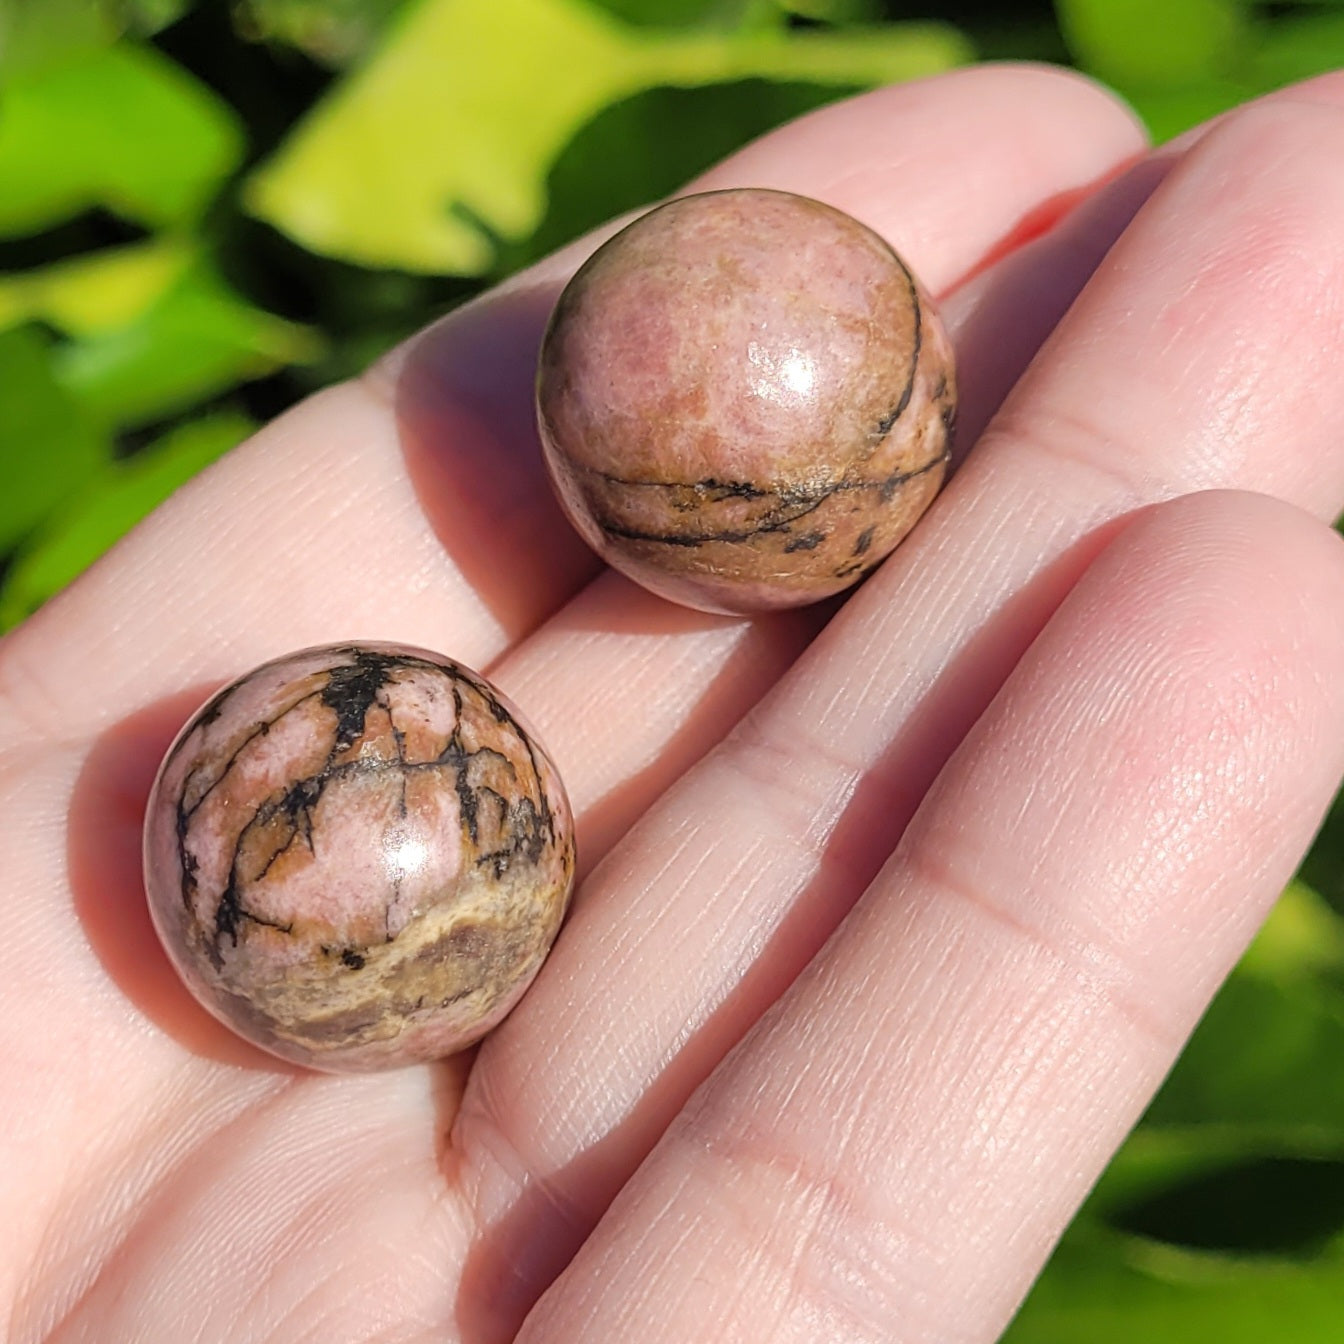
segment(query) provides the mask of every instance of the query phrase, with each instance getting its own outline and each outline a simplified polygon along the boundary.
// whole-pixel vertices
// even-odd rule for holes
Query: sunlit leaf
[[[1300,986],[1325,985],[1335,989],[1344,986],[1344,921],[1309,880],[1291,882],[1241,961],[1239,973],[1277,984]],[[1336,799],[1335,813],[1344,823],[1344,799]],[[1328,823],[1312,852],[1330,835],[1331,828]]]
[[[404,16],[370,64],[339,87],[248,185],[249,208],[311,249],[364,264],[473,275],[491,268],[498,240],[525,239],[544,216],[546,172],[573,133],[609,103],[655,85],[696,86],[758,76],[844,85],[869,84],[930,73],[965,59],[968,49],[953,29],[928,23],[831,32],[664,32],[623,24],[585,0],[420,0]]]
[[[0,329],[37,319],[73,336],[92,336],[127,325],[139,318],[180,279],[195,258],[194,248],[178,238],[165,238],[81,256],[27,273],[0,275]]]
[[[0,480],[0,551],[9,547],[42,520],[56,504],[79,488],[109,456],[110,444],[53,376],[48,340],[32,328],[20,328],[0,334]]]
[[[1230,67],[1250,35],[1249,6],[1244,0],[1056,0],[1056,13],[1073,55],[1093,73],[1122,85],[1150,87],[1175,86],[1230,73]]]
[[[1176,1070],[1154,1102],[1147,1119],[1150,1125],[1233,1123],[1248,1129],[1257,1125],[1279,1131],[1304,1127],[1333,1134],[1344,1151],[1344,1073],[1336,1065],[1344,1055],[1344,1000],[1336,989],[1310,981],[1268,981],[1243,972],[1228,982],[1192,1038]]]
[[[61,61],[18,74],[5,86],[0,134],[0,234],[17,235],[41,230],[93,207],[102,206],[126,218],[153,227],[183,223],[197,216],[241,157],[243,139],[234,113],[191,75],[152,48],[126,43],[74,51]]]
[[[13,626],[80,573],[178,487],[249,434],[254,426],[245,416],[226,411],[180,427],[127,460],[109,463],[20,551],[0,592],[0,627]]]
[[[147,423],[176,414],[205,399],[288,364],[310,362],[321,355],[324,343],[309,329],[293,324],[248,304],[203,263],[189,270],[131,324],[98,333],[61,349],[55,368],[62,384],[99,423],[122,428]]]

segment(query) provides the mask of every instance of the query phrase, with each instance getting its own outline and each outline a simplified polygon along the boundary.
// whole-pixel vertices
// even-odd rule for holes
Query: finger
[[[772,1344],[821,1340],[986,1341],[997,1337],[1060,1232],[1298,861],[1344,768],[1344,626],[1323,617],[1344,602],[1344,544],[1316,521],[1264,497],[1214,493],[1159,506],[1125,533],[1088,571],[941,775],[889,864],[819,957],[682,1114],[519,1336],[520,1344],[598,1338],[670,1341],[713,1337]]]
[[[32,618],[6,649],[4,675],[39,721],[66,734],[107,723],[185,685],[227,677],[255,662],[302,644],[370,636],[425,644],[481,667],[553,610],[594,572],[595,562],[558,511],[541,467],[532,423],[532,378],[541,327],[564,280],[592,240],[455,313],[402,353],[389,371],[313,398],[191,484],[73,589]],[[1140,144],[1132,118],[1112,100],[1075,77],[1028,67],[966,71],[853,99],[781,129],[715,171],[714,186],[762,182],[804,192],[822,191],[887,234],[937,289],[964,272],[1043,200],[1081,188]],[[976,182],[976,209],[967,210],[964,181]]]
[[[479,1270],[516,1309],[569,1255],[688,1094],[816,951],[888,854],[927,786],[1119,517],[1145,502],[1215,482],[1262,486],[1328,515],[1344,496],[1344,393],[1311,371],[1344,348],[1338,304],[1320,298],[1322,277],[1344,275],[1344,183],[1329,171],[1344,147],[1344,122],[1329,105],[1259,108],[1210,134],[1169,174],[1094,276],[975,453],[917,532],[856,595],[740,729],[677,785],[588,883],[573,920],[530,998],[482,1052],[460,1115],[456,1141],[480,1173],[476,1201],[485,1228]],[[1228,414],[1238,388],[1255,388],[1255,403],[1240,420]],[[1284,264],[1299,253],[1309,277]]]

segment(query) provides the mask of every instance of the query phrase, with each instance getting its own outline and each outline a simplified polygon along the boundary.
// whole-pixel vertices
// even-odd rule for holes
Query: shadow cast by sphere
[[[544,466],[534,420],[534,369],[544,327],[566,277],[503,289],[459,309],[410,342],[397,357],[391,392],[405,464],[427,520],[459,571],[511,637],[521,636],[536,623],[538,613],[554,610],[601,569],[600,562],[571,527],[557,504]]]
[[[161,701],[125,719],[101,735],[90,752],[73,791],[68,822],[67,863],[75,910],[91,946],[117,987],[135,1007],[158,1028],[194,1055],[239,1067],[291,1075],[301,1070],[247,1044],[200,1006],[178,977],[161,945],[150,919],[142,872],[141,839],[146,804],[158,765],[178,730],[214,688],[210,687],[183,693]]]
[[[588,873],[667,788],[714,748],[779,679],[841,605],[839,598],[807,607],[769,613],[750,619],[708,614],[655,598],[631,601],[632,583],[612,574],[591,585],[581,598],[551,618],[552,632],[594,632],[668,640],[725,625],[742,625],[741,638],[712,673],[696,682],[694,703],[683,709],[676,731],[662,741],[650,762],[586,806],[578,819],[580,875]]]
[[[953,305],[960,396],[953,454],[954,469],[964,460],[993,416],[1053,332],[1100,263],[1168,173],[1170,160],[1157,155],[1139,160],[1104,185],[1094,184],[1048,201],[1020,223],[963,281]]]

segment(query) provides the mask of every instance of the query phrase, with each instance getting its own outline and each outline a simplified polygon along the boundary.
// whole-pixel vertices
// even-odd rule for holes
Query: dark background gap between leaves
[[[658,197],[766,129],[854,90],[983,58],[1031,58],[1073,64],[1113,84],[1135,104],[1159,141],[1254,94],[1344,64],[1344,0],[1257,4],[1244,0],[976,0],[924,4],[877,0],[212,0],[0,0],[0,629],[24,618],[186,479],[306,393],[355,372],[405,335],[605,218]],[[1066,1237],[1006,1338],[1015,1344],[1221,1339],[1232,1344],[1337,1344],[1344,1332],[1344,810],[1338,802],[1302,871]],[[422,194],[360,210],[360,166],[393,155],[414,163]],[[464,89],[429,126],[418,111],[415,81]],[[491,149],[470,164],[452,150],[469,135]],[[334,225],[314,232],[309,203]]]

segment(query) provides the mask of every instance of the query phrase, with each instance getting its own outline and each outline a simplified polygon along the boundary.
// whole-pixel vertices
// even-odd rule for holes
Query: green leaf
[[[129,459],[108,463],[65,508],[20,551],[0,592],[0,628],[15,625],[86,568],[183,483],[250,434],[255,427],[245,415],[223,411],[178,428]]]
[[[62,387],[97,424],[122,430],[178,413],[197,402],[286,365],[315,361],[325,350],[315,332],[253,307],[226,285],[190,241],[163,236],[153,241],[79,257],[31,272],[0,277],[0,329],[37,319],[76,339],[53,353],[53,369]]]
[[[1337,912],[1344,914],[1344,793],[1336,798],[1302,867],[1302,878],[1324,898]]]
[[[72,336],[91,336],[126,325],[138,319],[179,280],[194,261],[194,249],[181,239],[165,237],[144,243],[92,253],[29,272],[0,275],[0,330],[29,321],[42,321]]]
[[[48,341],[33,328],[21,328],[0,334],[0,473],[5,485],[0,491],[0,551],[10,548],[109,458],[110,444],[54,378]]]
[[[7,80],[23,72],[32,72],[68,57],[71,53],[104,45],[116,35],[117,27],[105,7],[88,0],[0,0],[0,73]]]
[[[1156,1126],[1218,1122],[1238,1124],[1249,1137],[1252,1127],[1311,1129],[1331,1134],[1344,1151],[1344,1072],[1335,1066],[1344,1055],[1344,1001],[1335,989],[1310,981],[1276,983],[1241,973],[1228,982],[1193,1035],[1181,1060],[1150,1108],[1146,1123]]]
[[[1277,21],[1264,26],[1259,40],[1248,54],[1247,67],[1250,78],[1266,89],[1279,87],[1344,65],[1344,14],[1325,14]]]
[[[95,332],[61,350],[55,364],[62,385],[98,423],[123,429],[166,418],[248,380],[262,377],[285,365],[314,361],[323,354],[324,344],[314,332],[252,306],[234,292],[202,261],[188,269],[130,324]]]
[[[866,31],[778,33],[657,32],[620,23],[585,0],[420,0],[406,11],[371,64],[342,83],[247,185],[248,208],[312,250],[368,265],[435,273],[481,274],[495,262],[497,240],[518,243],[533,231],[546,213],[546,172],[574,133],[609,103],[659,85],[689,87],[755,77],[859,86],[930,73],[965,59],[968,49],[955,31],[939,24],[890,25]]]
[[[0,124],[0,235],[18,235],[44,229],[98,205],[149,227],[181,225],[197,217],[238,162],[243,148],[241,131],[231,110],[192,76],[152,48],[127,43],[74,51],[57,63],[21,72],[5,86]]]
[[[1109,1222],[1122,1231],[1185,1249],[1240,1258],[1280,1259],[1306,1263],[1329,1251],[1344,1230],[1344,1163],[1337,1155],[1252,1156],[1215,1169],[1184,1173],[1181,1177],[1113,1211]]]
[[[1113,81],[1117,90],[1127,99],[1145,123],[1155,143],[1160,144],[1211,118],[1234,108],[1265,91],[1248,83],[1229,79],[1191,80],[1189,85],[1157,88],[1131,85],[1121,81]]]
[[[1167,1220],[1166,1241],[1178,1243],[1190,1239],[1170,1223],[1170,1215],[1154,1214],[1152,1209],[1175,1197],[1178,1217],[1191,1207],[1190,1190],[1235,1187],[1244,1198],[1247,1186],[1241,1175],[1274,1163],[1304,1168],[1320,1163],[1336,1171],[1344,1169],[1344,1147],[1336,1130],[1291,1122],[1272,1124],[1219,1123],[1206,1121],[1182,1126],[1139,1126],[1115,1157],[1075,1221],[1075,1227],[1133,1228],[1134,1223],[1152,1224],[1154,1218]],[[1292,1220],[1276,1237],[1282,1246],[1313,1239],[1314,1230]],[[1232,1239],[1225,1220],[1218,1225],[1225,1242]],[[1334,1217],[1343,1217],[1336,1204]]]
[[[1056,0],[1056,13],[1072,53],[1083,66],[1103,78],[1127,87],[1176,87],[1229,72],[1251,31],[1248,6],[1243,0]]]
[[[195,0],[104,0],[105,7],[110,9],[121,30],[142,34],[152,34],[176,21],[190,8]]]
[[[1135,1238],[1088,1230],[1067,1235],[1002,1342],[1011,1344],[1233,1344],[1336,1344],[1340,1336],[1340,1306],[1344,1299],[1344,1259],[1334,1253],[1305,1264],[1194,1253]]]
[[[734,31],[750,27],[779,26],[783,16],[782,7],[773,0],[594,0],[601,8],[630,23],[644,26],[670,28],[701,28]]]
[[[548,209],[545,218],[520,249],[501,249],[501,257],[512,270],[545,254],[598,224],[670,193],[745,142],[844,93],[835,87],[777,81],[753,80],[694,89],[655,88],[604,108],[571,139],[553,165],[547,181]],[[667,126],[677,126],[677,136],[668,137]]]
[[[1344,982],[1344,920],[1310,881],[1295,881],[1289,885],[1240,963],[1240,973],[1276,984],[1306,987],[1317,985],[1338,989]],[[1344,825],[1344,798],[1337,798],[1333,815]],[[1328,824],[1317,841],[1326,839],[1331,829]]]
[[[834,24],[862,22],[872,22],[880,18],[882,10],[881,0],[778,0],[785,10],[803,17]],[[1016,20],[1022,22],[1021,15]]]

